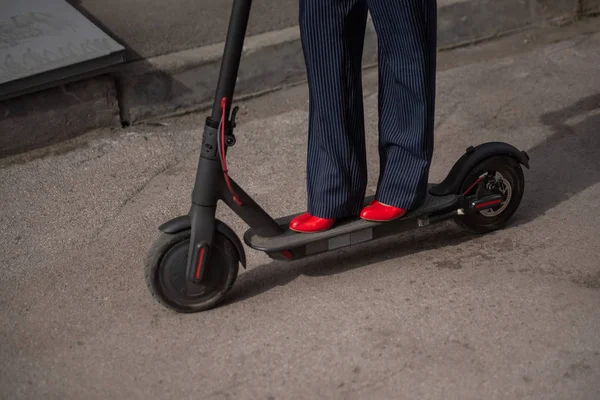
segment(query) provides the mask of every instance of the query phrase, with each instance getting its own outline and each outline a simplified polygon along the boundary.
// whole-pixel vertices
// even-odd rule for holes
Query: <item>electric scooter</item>
[[[189,213],[170,220],[159,227],[160,233],[148,253],[145,265],[145,277],[149,290],[157,301],[166,307],[182,313],[199,312],[213,308],[223,300],[237,278],[239,265],[246,267],[246,258],[243,244],[231,228],[216,218],[217,202],[221,201],[233,210],[249,227],[244,236],[245,244],[255,250],[262,251],[275,260],[292,261],[383,238],[409,229],[418,228],[453,219],[460,225],[476,233],[490,232],[504,227],[516,211],[524,194],[524,177],[522,165],[529,169],[529,156],[511,145],[499,142],[491,142],[468,148],[451,169],[443,182],[429,185],[427,195],[421,206],[399,219],[389,222],[379,223],[362,220],[359,216],[338,221],[332,229],[317,233],[298,233],[289,229],[288,225],[295,215],[274,219],[259,206],[228,174],[226,159],[227,149],[236,143],[235,134],[237,107],[231,107],[251,6],[252,0],[234,0],[224,50],[212,112],[205,122],[199,159]],[[365,199],[365,206],[373,199],[369,197]]]

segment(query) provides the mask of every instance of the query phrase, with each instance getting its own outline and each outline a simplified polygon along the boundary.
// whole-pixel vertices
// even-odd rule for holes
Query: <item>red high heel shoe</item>
[[[370,205],[366,206],[362,211],[360,215],[363,219],[374,222],[387,222],[403,217],[407,212],[407,210],[383,204],[377,201],[373,201]]]
[[[290,223],[290,229],[297,232],[304,233],[315,233],[325,231],[331,228],[335,223],[335,219],[322,218],[313,216],[307,213],[305,213],[293,219]]]

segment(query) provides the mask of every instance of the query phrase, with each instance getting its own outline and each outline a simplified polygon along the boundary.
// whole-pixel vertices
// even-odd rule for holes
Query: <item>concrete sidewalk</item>
[[[507,46],[516,38],[447,52],[439,72],[435,158],[430,177],[439,181],[468,145],[495,140],[506,141],[530,153],[532,170],[526,171],[526,193],[521,207],[509,228],[486,236],[472,237],[451,224],[429,228],[368,245],[293,264],[272,263],[262,254],[249,251],[249,270],[242,273],[226,302],[214,311],[192,315],[175,315],[154,302],[144,286],[142,261],[160,222],[187,211],[204,115],[191,115],[133,127],[120,134],[101,130],[63,144],[0,160],[0,266],[0,398],[96,399],[117,398],[144,399],[393,399],[596,399],[600,397],[600,266],[599,259],[600,137],[600,32],[570,35],[516,56]],[[231,175],[269,211],[278,216],[304,209],[304,188],[291,183],[304,181],[307,88],[302,85],[243,103],[239,116],[238,143],[229,156]],[[371,191],[377,179],[376,128],[376,71],[370,69],[365,76]],[[246,227],[223,208],[219,215],[241,235]]]

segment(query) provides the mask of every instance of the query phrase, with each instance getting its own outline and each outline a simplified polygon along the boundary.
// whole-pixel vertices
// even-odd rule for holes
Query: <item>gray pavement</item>
[[[498,42],[452,51],[439,73],[435,161],[430,175],[439,181],[468,145],[494,140],[507,141],[530,153],[532,169],[526,172],[526,193],[521,207],[508,229],[475,238],[449,223],[293,264],[273,263],[260,253],[249,251],[249,262],[224,305],[203,314],[179,315],[164,309],[152,300],[145,287],[141,263],[160,223],[187,211],[203,116],[192,115],[129,128],[124,132],[99,131],[55,147],[0,161],[0,266],[0,398],[91,399],[104,398],[167,399],[391,399],[596,399],[600,397],[600,270],[599,254],[600,144],[600,34],[589,32],[511,56]],[[238,144],[229,155],[231,173],[269,212],[278,215],[302,211],[305,203],[303,188],[293,183],[304,181],[307,91],[303,85],[245,102],[239,115]],[[371,189],[376,181],[376,71],[369,70],[365,78]],[[224,209],[219,215],[241,234],[244,224]],[[472,56],[479,50],[487,59]]]

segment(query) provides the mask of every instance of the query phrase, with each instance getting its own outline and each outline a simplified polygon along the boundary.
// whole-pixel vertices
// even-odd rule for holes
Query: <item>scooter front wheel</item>
[[[176,234],[161,233],[148,252],[145,265],[145,277],[148,288],[156,300],[164,306],[181,313],[190,313],[204,311],[214,307],[224,298],[233,285],[238,275],[239,259],[235,246],[225,235],[215,231],[212,245],[208,253],[201,282],[197,283],[190,282],[186,277],[186,270],[190,239],[190,229]]]
[[[521,166],[512,156],[495,156],[482,161],[471,170],[461,185],[460,193],[472,199],[480,199],[490,195],[502,195],[502,201],[498,206],[485,210],[479,211],[455,218],[458,224],[474,233],[486,233],[503,228],[518,209],[524,193],[524,175]]]

